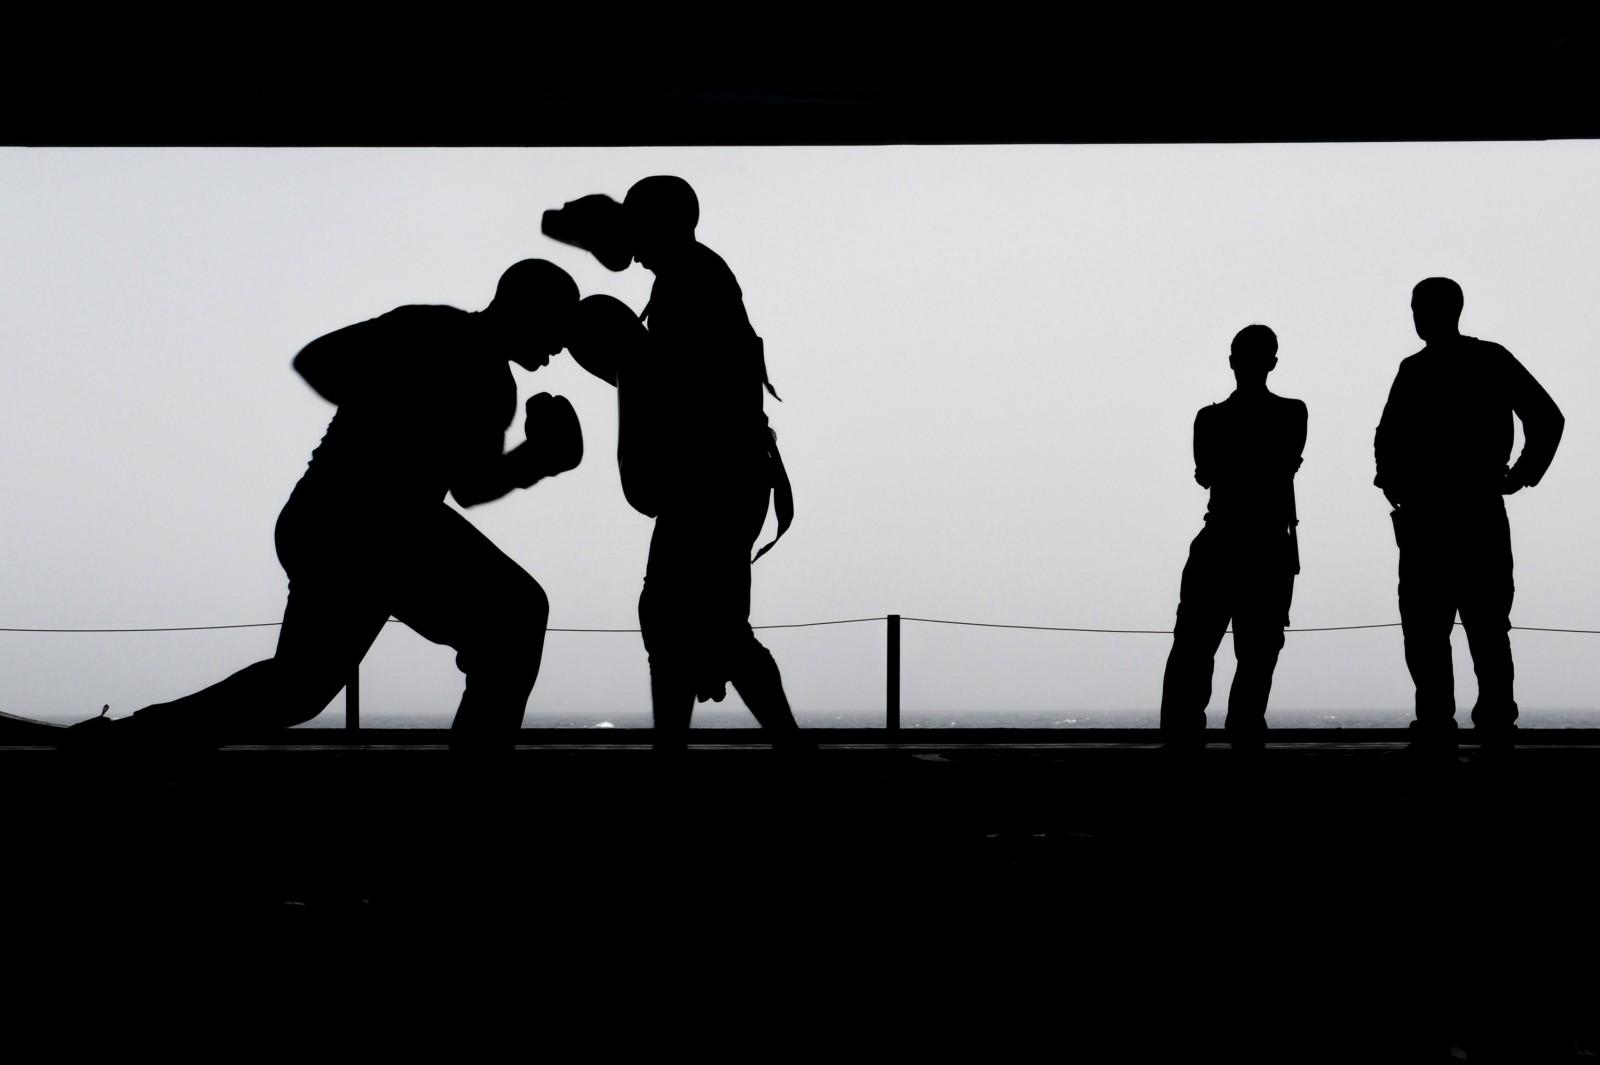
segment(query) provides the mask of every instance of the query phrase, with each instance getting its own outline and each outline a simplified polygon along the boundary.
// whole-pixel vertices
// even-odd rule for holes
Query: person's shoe
[[[1233,750],[1237,752],[1251,753],[1263,750],[1266,740],[1266,726],[1260,722],[1252,725],[1237,726],[1226,728],[1225,733]]]
[[[791,764],[808,763],[818,754],[819,749],[816,742],[797,729],[792,731],[775,732],[772,736],[770,742],[775,755],[780,762]]]
[[[1479,745],[1478,761],[1499,762],[1505,758],[1515,749],[1517,727],[1513,724],[1487,727],[1477,725],[1473,731],[1473,737]]]
[[[63,729],[57,745],[57,749],[97,750],[119,745],[121,738],[121,730],[115,727],[115,722],[108,716],[109,704],[104,704],[99,715],[73,724]]]
[[[1455,731],[1418,733],[1414,729],[1412,738],[1406,745],[1385,755],[1385,760],[1409,768],[1423,768],[1440,767],[1454,764],[1458,761],[1459,750]]]
[[[1259,736],[1233,737],[1230,742],[1230,759],[1236,766],[1243,767],[1258,768],[1264,764],[1265,754],[1265,739]]]
[[[1180,758],[1194,756],[1206,748],[1206,732],[1202,729],[1163,729],[1161,749],[1167,755]]]

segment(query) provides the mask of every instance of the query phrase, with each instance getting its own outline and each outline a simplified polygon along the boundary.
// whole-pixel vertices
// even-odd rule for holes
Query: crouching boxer
[[[577,417],[566,399],[541,393],[526,403],[527,441],[507,452],[503,441],[518,406],[511,362],[535,371],[562,349],[578,303],[578,287],[563,270],[544,260],[524,260],[505,270],[491,304],[476,313],[445,306],[406,306],[311,341],[294,360],[294,368],[337,411],[276,523],[276,549],[290,584],[276,653],[198,692],[118,718],[94,718],[70,729],[68,743],[155,739],[220,744],[235,734],[302,723],[321,713],[349,679],[391,615],[431,641],[455,648],[466,686],[452,725],[459,740],[512,743],[540,669],[549,601],[538,583],[444,501],[447,493],[464,508],[484,503],[579,465],[584,447]]]

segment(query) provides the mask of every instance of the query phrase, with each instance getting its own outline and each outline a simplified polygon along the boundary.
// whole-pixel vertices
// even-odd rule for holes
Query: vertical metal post
[[[887,618],[887,703],[886,728],[891,731],[899,731],[901,723],[900,689],[901,669],[901,644],[900,639],[901,615],[891,613]]]
[[[359,664],[352,668],[345,690],[346,699],[345,728],[349,730],[359,730]]]

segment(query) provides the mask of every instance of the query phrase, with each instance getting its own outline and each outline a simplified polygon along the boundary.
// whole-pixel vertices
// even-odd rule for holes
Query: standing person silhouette
[[[1307,408],[1302,401],[1278,396],[1266,389],[1266,377],[1277,364],[1277,337],[1265,325],[1249,325],[1233,338],[1229,362],[1238,386],[1226,400],[1200,409],[1194,424],[1195,480],[1211,492],[1204,526],[1193,542],[1183,573],[1173,643],[1165,669],[1161,707],[1161,727],[1170,745],[1202,745],[1216,653],[1231,620],[1237,664],[1224,725],[1236,747],[1260,744],[1266,728],[1265,715],[1274,669],[1284,641],[1295,576],[1299,570],[1293,478],[1301,464],[1307,429]]]
[[[767,380],[762,343],[749,322],[740,287],[725,262],[694,236],[700,211],[695,193],[682,178],[658,176],[636,182],[620,207],[603,196],[586,197],[545,215],[545,233],[589,249],[614,270],[626,266],[630,257],[656,275],[641,325],[620,301],[601,296],[585,299],[571,346],[574,358],[619,390],[619,461],[625,494],[633,507],[656,519],[638,611],[649,664],[657,747],[674,750],[686,743],[695,700],[722,700],[729,682],[778,746],[803,747],[776,662],[749,626],[752,550],[773,496],[780,537],[792,518],[792,496],[763,408],[763,390],[776,394]]]
[[[466,687],[453,723],[458,741],[504,743],[514,739],[539,670],[549,604],[538,583],[444,501],[447,491],[463,507],[486,502],[578,465],[583,453],[580,426],[568,401],[542,393],[526,403],[527,441],[506,453],[503,440],[516,412],[516,386],[509,363],[537,370],[561,349],[579,298],[576,285],[564,271],[543,260],[524,260],[504,271],[490,306],[476,313],[445,306],[407,306],[315,339],[296,356],[293,366],[316,392],[339,408],[276,523],[276,548],[290,583],[276,654],[198,692],[118,719],[94,718],[75,726],[68,741],[111,742],[153,739],[216,742],[241,731],[294,725],[316,716],[346,683],[391,614],[431,641],[455,648]]]
[[[1459,611],[1478,679],[1478,699],[1471,716],[1478,736],[1487,745],[1509,744],[1518,714],[1514,696],[1509,614],[1514,594],[1512,551],[1504,496],[1539,483],[1551,463],[1564,430],[1564,417],[1547,392],[1510,352],[1499,345],[1459,333],[1464,296],[1458,283],[1438,276],[1416,284],[1411,301],[1413,322],[1425,348],[1401,361],[1375,434],[1376,484],[1389,500],[1399,553],[1399,601],[1406,661],[1416,688],[1414,730],[1419,748],[1448,749],[1455,745],[1456,726],[1451,634]],[[1522,422],[1525,441],[1520,457],[1510,466],[1514,417]]]

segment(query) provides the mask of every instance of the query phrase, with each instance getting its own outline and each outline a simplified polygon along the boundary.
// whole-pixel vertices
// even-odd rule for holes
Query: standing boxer
[[[722,699],[730,682],[761,725],[783,746],[803,747],[776,662],[749,626],[752,551],[772,499],[780,537],[794,515],[789,483],[763,409],[764,392],[777,396],[767,379],[762,341],[750,324],[737,280],[723,259],[695,238],[700,207],[693,189],[682,178],[662,176],[637,181],[620,206],[603,196],[587,196],[544,216],[546,235],[587,248],[614,270],[636,261],[657,276],[640,325],[626,307],[606,296],[585,299],[571,347],[575,359],[619,389],[619,457],[625,494],[634,507],[656,519],[639,606],[640,624],[649,661],[657,745],[668,749],[685,743],[695,700]]]

